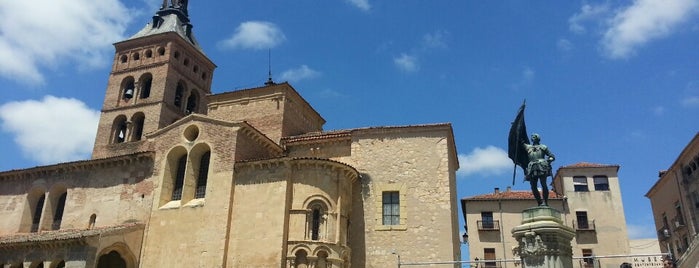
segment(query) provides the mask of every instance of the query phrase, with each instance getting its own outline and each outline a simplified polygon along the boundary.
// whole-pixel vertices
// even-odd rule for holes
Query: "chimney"
[[[507,192],[511,192],[511,186],[507,186],[506,191]]]
[[[495,186],[494,191],[495,194],[499,194],[500,192],[500,188],[496,187]]]

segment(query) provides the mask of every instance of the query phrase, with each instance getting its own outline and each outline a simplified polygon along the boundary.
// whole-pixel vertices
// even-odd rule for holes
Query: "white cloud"
[[[690,97],[683,98],[681,101],[682,106],[689,108],[699,107],[699,96],[688,96]]]
[[[459,155],[459,160],[460,168],[457,172],[458,175],[465,176],[474,174],[491,175],[499,175],[504,173],[514,167],[512,160],[508,157],[507,152],[500,148],[493,146],[488,146],[485,148],[475,148],[469,155]]]
[[[394,58],[394,64],[400,69],[407,72],[414,72],[420,69],[419,68],[419,67],[417,58],[413,56],[402,53],[400,57],[398,57]]]
[[[665,111],[666,110],[664,106],[661,106],[659,105],[652,108],[653,115],[660,116],[664,115]]]
[[[242,23],[237,27],[233,36],[219,43],[220,47],[238,49],[236,48],[247,49],[267,49],[275,47],[287,39],[281,30],[281,29],[271,22],[257,21],[249,21]]]
[[[55,67],[64,64],[64,60],[70,60],[73,65],[77,64],[79,68],[89,68],[108,64],[110,58],[107,53],[112,47],[112,43],[123,38],[127,23],[132,20],[131,12],[118,0],[102,0],[98,1],[88,0],[57,1],[53,0],[34,0],[30,1],[0,1],[0,63],[0,76],[29,84],[44,84],[44,77],[42,73],[42,67]]]
[[[634,54],[637,48],[652,40],[661,38],[667,36],[685,21],[695,14],[699,6],[699,2],[695,0],[668,0],[664,1],[652,0],[637,0],[630,6],[621,10],[611,19],[609,27],[604,34],[601,44],[607,56],[614,59],[626,58]]]
[[[368,11],[371,9],[371,5],[370,5],[368,0],[347,0],[347,2],[364,11]]]
[[[10,102],[0,105],[0,117],[2,130],[13,135],[15,141],[19,146],[25,156],[42,164],[48,164],[88,158],[93,146],[99,119],[99,111],[90,109],[86,104],[78,100],[70,98],[59,98],[52,96],[45,96],[41,101],[33,100]]]
[[[422,44],[425,48],[447,48],[447,44],[445,39],[449,36],[449,32],[443,31],[435,31],[437,32],[425,34],[423,37]]]
[[[581,8],[580,12],[575,14],[569,18],[569,30],[574,33],[581,34],[585,33],[587,30],[584,25],[587,21],[594,21],[598,19],[608,13],[609,9],[608,4],[594,5],[585,4]]]
[[[302,80],[315,78],[320,76],[320,72],[317,71],[310,68],[306,65],[302,65],[297,68],[284,71],[281,75],[281,80],[284,81],[296,82]]]
[[[570,51],[573,49],[573,45],[572,42],[566,39],[562,38],[557,41],[557,48],[561,51]]]

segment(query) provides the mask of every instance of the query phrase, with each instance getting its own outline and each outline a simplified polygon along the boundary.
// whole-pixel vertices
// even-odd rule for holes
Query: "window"
[[[123,96],[122,94],[123,99],[127,100],[133,98],[134,94],[135,86],[135,82],[134,78],[129,76],[130,77],[125,78],[123,82],[122,83],[122,88]]]
[[[197,106],[197,96],[193,91],[188,98],[187,101],[185,112],[187,114],[192,114],[190,113],[196,112]]]
[[[119,115],[121,116],[116,117],[113,124],[113,136],[112,143],[123,143],[126,139],[126,134],[127,128],[126,117],[123,115]]]
[[[481,212],[481,225],[482,229],[494,229],[495,225],[494,227],[493,213],[491,212]]]
[[[146,58],[151,58],[153,54],[151,50],[149,49],[150,50],[146,50],[145,54]]]
[[[588,220],[588,216],[586,211],[576,211],[576,220],[577,224],[576,229],[581,230],[585,230],[590,229],[589,221]]]
[[[125,55],[122,55],[120,58],[121,63],[125,63],[127,62],[127,58],[129,58]]]
[[[484,248],[484,260],[494,260],[496,259],[495,248]],[[485,262],[484,265],[486,267],[496,267],[497,263],[493,261],[494,262]]]
[[[152,77],[150,74],[146,74],[139,79],[140,89],[141,89],[140,94],[140,99],[145,99],[149,97],[150,95],[152,83]]]
[[[39,198],[34,209],[32,220],[31,232],[36,232],[39,230],[39,226],[40,222],[46,195],[42,194]]]
[[[91,229],[95,227],[96,219],[96,214],[92,214],[90,217],[88,225],[88,229]]]
[[[587,182],[587,177],[583,176],[574,176],[573,179],[574,192],[585,192],[589,191],[588,185]]]
[[[685,223],[682,211],[682,209],[681,205],[679,201],[676,201],[675,204],[675,214],[676,212],[675,221],[675,227],[679,227],[684,225]]]
[[[319,240],[320,229],[322,213],[322,208],[319,206],[315,206],[312,210],[311,232],[311,240]]]
[[[181,107],[182,103],[182,99],[184,94],[184,86],[182,83],[178,83],[175,94],[174,103],[175,106],[180,107]]]
[[[203,154],[200,160],[199,168],[199,172],[197,182],[195,194],[195,198],[205,198],[206,189],[208,174],[210,159],[210,151]]]
[[[399,192],[395,191],[387,191],[382,193],[382,202],[383,206],[382,213],[383,225],[400,225],[400,207]]]
[[[135,114],[132,118],[132,126],[131,137],[131,141],[140,141],[142,138],[144,124],[145,118],[144,114],[139,112]]]
[[[176,172],[174,180],[174,185],[172,193],[171,200],[181,200],[182,196],[183,187],[186,167],[187,157],[187,155],[183,155],[178,159],[177,163]]]
[[[606,176],[594,176],[593,178],[594,186],[596,191],[609,191],[609,186],[608,177]]]
[[[140,54],[137,52],[133,54],[133,59],[136,60],[140,60]]]
[[[59,197],[54,214],[54,216],[52,226],[52,230],[56,230],[60,229],[61,224],[63,215],[64,213],[64,209],[66,201],[67,196],[67,192],[65,192]]]
[[[583,266],[584,267],[593,267],[594,263],[593,254],[592,249],[582,249],[582,253],[583,259],[582,258]]]
[[[165,48],[161,47],[157,49],[157,51],[160,56],[163,56],[165,53]]]

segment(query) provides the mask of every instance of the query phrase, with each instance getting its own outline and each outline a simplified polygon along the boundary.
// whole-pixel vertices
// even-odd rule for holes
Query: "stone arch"
[[[160,202],[161,206],[170,201],[176,200],[180,200],[182,191],[184,184],[184,180],[186,169],[186,160],[188,152],[183,146],[177,146],[169,150],[166,158],[161,189]]]
[[[190,151],[190,156],[192,167],[192,171],[191,175],[195,177],[192,181],[192,184],[194,192],[194,198],[204,198],[205,196],[208,178],[209,177],[211,162],[211,147],[206,143],[199,143],[194,146]]]
[[[185,109],[185,114],[187,114],[196,113],[199,108],[199,101],[200,99],[198,94],[196,90],[192,90],[189,95],[187,99],[187,101]]]
[[[326,209],[326,210],[330,211],[334,210],[334,204],[329,198],[324,195],[319,194],[315,194],[310,196],[304,200],[303,205],[304,208],[309,208],[312,203],[316,203],[319,202],[323,203]]]
[[[314,241],[324,240],[328,238],[328,225],[329,219],[328,215],[331,209],[328,199],[320,195],[316,195],[308,198],[304,207],[307,211],[306,220],[306,230],[305,238]]]
[[[40,230],[40,225],[46,201],[46,189],[43,185],[41,186],[35,186],[30,189],[27,194],[27,204],[25,207],[25,213],[23,214],[22,227],[20,228],[22,232],[36,232]]]
[[[113,121],[110,141],[115,144],[116,143],[122,143],[126,141],[127,129],[127,119],[125,115],[120,115],[116,117],[115,117],[114,121]]]
[[[63,183],[57,183],[51,187],[48,193],[48,204],[46,205],[45,218],[50,220],[51,226],[51,230],[56,230],[60,229],[60,228],[67,199],[67,186]]]
[[[121,83],[120,92],[122,99],[128,100],[134,97],[135,93],[135,80],[133,76],[128,76],[123,79]]]
[[[127,245],[121,242],[117,242],[107,247],[103,248],[97,256],[97,261],[96,268],[131,268],[136,267],[136,260],[135,256],[131,251]]]
[[[150,97],[152,84],[153,77],[151,73],[145,73],[139,78],[138,82],[140,91],[139,94],[139,99],[145,99],[149,97]]]
[[[130,141],[140,141],[142,138],[144,130],[145,116],[143,112],[138,112],[133,115],[132,115],[131,119],[132,125],[131,123],[130,137]]]

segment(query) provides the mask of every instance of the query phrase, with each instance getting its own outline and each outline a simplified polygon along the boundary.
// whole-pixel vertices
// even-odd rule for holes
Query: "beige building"
[[[659,177],[657,181],[646,194],[651,203],[658,237],[658,242],[662,252],[669,252],[681,267],[694,267],[699,261],[699,251],[697,247],[697,218],[699,214],[699,174],[697,170],[699,163],[699,134],[698,132],[680,154],[668,170],[659,172]]]
[[[587,163],[579,163],[559,168],[554,176],[552,184],[554,188],[551,195],[549,205],[561,212],[564,223],[574,229],[576,234],[572,242],[575,267],[591,267],[618,268],[621,263],[632,260],[613,258],[597,258],[597,256],[629,255],[630,251],[625,218],[617,174],[619,166]],[[518,257],[513,255],[512,249],[518,245],[511,233],[512,228],[521,224],[523,210],[537,205],[531,191],[512,191],[508,189],[504,192],[498,190],[494,193],[464,198],[461,200],[468,237],[470,259],[489,260],[507,260],[512,262],[501,262],[495,261],[487,263],[486,267],[516,267]]]
[[[441,124],[363,128],[333,131],[323,131],[324,118],[287,83],[275,83],[270,79],[264,86],[231,92],[212,94],[210,88],[215,65],[202,51],[194,37],[186,6],[162,7],[145,28],[130,38],[115,44],[116,52],[106,91],[92,157],[88,160],[0,172],[0,264],[4,267],[387,267],[396,266],[399,254],[403,262],[460,261],[455,173],[458,163],[451,124]]]

